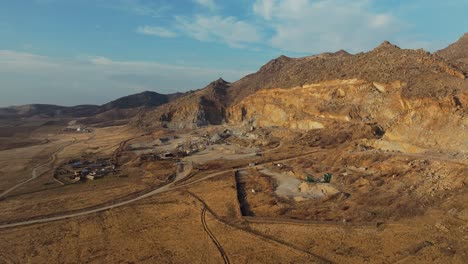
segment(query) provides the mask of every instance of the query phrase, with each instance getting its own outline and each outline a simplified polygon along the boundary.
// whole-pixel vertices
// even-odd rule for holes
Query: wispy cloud
[[[299,0],[256,0],[252,8],[255,14],[260,18],[268,22],[273,33],[268,41],[271,46],[282,50],[313,53],[337,50],[345,47],[351,51],[360,51],[373,47],[376,43],[397,32],[400,26],[397,20],[391,14],[372,11],[372,0],[357,0],[353,1],[341,0],[319,0],[315,1]]]
[[[226,17],[216,16],[207,16],[199,15],[191,18],[180,16],[176,17],[177,27],[188,35],[200,41],[213,41],[222,42],[228,44],[229,46],[238,48],[244,46],[249,43],[256,43],[261,41],[260,30],[255,26],[247,21],[243,21],[231,16]]]
[[[105,3],[108,7],[117,9],[138,15],[143,16],[148,16],[157,18],[162,16],[173,7],[167,3],[162,1],[156,2],[140,0],[116,0],[111,2],[113,4]]]
[[[208,68],[196,67],[184,65],[176,65],[159,63],[155,62],[139,61],[124,61],[114,60],[104,57],[92,57],[87,60],[92,64],[103,69],[111,70],[113,71],[123,73],[154,73],[155,70],[162,70],[175,71],[169,75],[179,74],[183,71],[185,76],[208,75],[226,74],[230,76],[235,75],[239,75],[246,74],[249,72],[236,70],[224,69]]]
[[[357,0],[353,1],[339,0],[254,0],[251,6],[254,16],[241,19],[235,16],[222,16],[218,11],[215,15],[197,14],[190,16],[175,16],[175,21],[173,27],[178,29],[179,33],[183,34],[200,41],[224,43],[231,47],[238,48],[254,48],[262,46],[285,51],[304,53],[317,53],[338,50],[344,48],[352,52],[364,51],[372,48],[385,39],[398,40],[398,35],[403,26],[402,22],[388,12],[377,12],[374,8],[375,0]],[[218,7],[213,0],[192,0],[198,4],[214,10]]]
[[[2,95],[0,99],[0,106],[31,103],[49,103],[71,105],[90,103],[98,104],[141,90],[150,90],[165,93],[201,88],[210,82],[220,77],[234,81],[251,71],[234,70],[227,68],[207,68],[184,65],[178,65],[168,64],[151,61],[122,61],[100,56],[59,59],[28,53],[9,50],[0,50],[0,87],[2,87]]]
[[[202,6],[207,8],[212,11],[216,10],[218,7],[214,0],[194,0],[194,2]]]
[[[165,28],[157,26],[150,26],[146,25],[148,26],[141,26],[137,28],[136,32],[141,34],[148,35],[152,35],[167,38],[173,38],[177,36],[177,32],[176,34],[175,32]]]

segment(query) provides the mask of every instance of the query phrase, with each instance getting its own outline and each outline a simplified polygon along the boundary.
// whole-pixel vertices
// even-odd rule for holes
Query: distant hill
[[[89,117],[88,122],[99,122],[99,119],[107,119],[112,120],[129,118],[134,116],[142,109],[156,107],[165,104],[181,95],[181,93],[169,94],[167,95],[149,91],[147,91],[140,93],[131,95],[120,98],[100,106],[96,105],[81,105],[68,107],[62,106],[42,104],[34,104],[8,107],[4,108],[0,108],[0,118],[27,118],[36,117],[69,118],[84,118]]]
[[[100,105],[100,109],[110,110],[111,109],[125,109],[143,107],[153,107],[168,103],[170,100],[175,98],[181,95],[181,93],[167,95],[149,91],[144,92],[127,96],[117,99],[101,106]]]
[[[59,106],[55,105],[41,104],[32,104],[28,105],[14,106],[4,108],[0,108],[0,118],[14,118],[19,117],[23,118],[28,117],[63,117],[67,116],[72,117],[82,117],[92,115],[99,111],[99,106],[93,105],[82,105],[70,107]]]

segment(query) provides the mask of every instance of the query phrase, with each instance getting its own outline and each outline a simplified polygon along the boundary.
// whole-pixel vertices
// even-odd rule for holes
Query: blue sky
[[[65,105],[90,104],[101,104],[118,97],[147,90],[165,93],[202,88],[211,81],[221,77],[229,81],[234,81],[254,71],[271,59],[283,54],[293,57],[297,57],[342,49],[355,53],[372,49],[384,40],[388,40],[404,48],[423,48],[430,51],[438,50],[457,40],[462,34],[468,31],[468,1],[464,0],[282,0],[171,0],[0,0],[0,106],[34,103],[45,103]]]

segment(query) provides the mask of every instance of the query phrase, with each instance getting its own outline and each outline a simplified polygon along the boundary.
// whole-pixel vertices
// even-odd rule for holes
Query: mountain
[[[127,96],[118,99],[110,102],[101,106],[100,108],[109,110],[112,109],[125,109],[143,107],[155,107],[167,103],[171,100],[181,95],[181,93],[173,94],[161,94],[154,92],[148,91],[144,92]]]
[[[38,117],[82,117],[89,116],[95,114],[98,110],[100,106],[92,105],[82,105],[70,107],[59,106],[55,105],[43,104],[31,104],[27,105],[13,106],[4,108],[0,108],[0,118],[15,118]]]
[[[208,112],[195,110],[203,108],[202,99],[208,94],[217,94],[221,91],[222,96],[211,97],[210,103],[216,105],[215,110],[211,115],[221,114],[226,107],[239,102],[244,98],[260,90],[276,88],[291,88],[316,83],[335,80],[362,79],[372,82],[387,83],[397,80],[406,83],[402,90],[402,97],[424,97],[435,98],[455,93],[464,82],[466,73],[455,65],[423,50],[416,50],[402,49],[386,41],[371,51],[354,55],[342,51],[301,58],[289,58],[284,55],[272,60],[263,66],[255,73],[249,75],[232,84],[214,82],[203,89],[183,96],[168,105],[153,111],[154,117],[149,113],[145,114],[137,123],[143,127],[151,127],[163,124],[172,127],[187,127],[217,123],[203,118]],[[217,120],[228,120],[228,116],[218,116]],[[221,86],[217,93],[213,91],[213,86]],[[155,118],[162,122],[154,122]],[[170,117],[179,116],[175,119]]]
[[[175,129],[188,128],[194,128],[209,125],[218,125],[225,122],[225,111],[228,101],[227,92],[231,84],[221,78],[212,82],[204,88],[196,91],[187,92],[174,100],[153,110],[143,112],[134,120],[133,124],[141,128],[148,129],[152,129],[156,127],[166,127]]]
[[[461,62],[467,64],[468,64],[468,33],[465,33],[458,41],[450,45],[446,48],[438,51],[434,54],[436,54],[441,57],[453,62]]]
[[[453,62],[423,50],[402,49],[385,40],[381,45],[368,52],[352,55],[343,51],[300,58],[292,58],[281,56],[268,62],[256,72],[232,83],[219,80],[200,90],[188,93],[168,103],[149,111],[142,112],[131,123],[145,130],[152,130],[162,127],[174,129],[189,128],[227,123],[234,125],[244,125],[258,127],[280,127],[306,130],[349,126],[351,124],[370,124],[382,138],[378,144],[390,150],[408,150],[415,151],[429,147],[434,148],[440,147],[454,151],[462,151],[468,148],[468,143],[465,137],[468,123],[466,119],[468,99],[468,85],[466,70],[457,62]]]
[[[101,106],[87,106],[65,107],[45,105],[33,105],[0,109],[0,116],[51,116],[82,117],[81,122],[92,124],[106,124],[131,118],[130,125],[148,131],[162,128],[179,129],[225,124],[271,127],[284,127],[294,129],[313,129],[343,127],[353,124],[370,124],[382,137],[380,143],[391,149],[409,148],[414,150],[419,148],[443,146],[454,151],[468,149],[466,138],[468,97],[467,64],[462,63],[466,57],[467,34],[457,42],[434,54],[421,50],[403,49],[387,41],[370,51],[352,55],[343,50],[300,58],[291,58],[283,55],[268,62],[257,71],[233,83],[220,79],[212,82],[202,89],[181,94],[164,95],[152,92],[145,92],[121,98]]]
[[[300,58],[290,58],[282,56],[267,63],[257,72],[247,76],[232,84],[229,94],[230,100],[235,102],[258,90],[279,87],[288,88],[330,80],[359,78],[380,82],[388,82],[398,79],[409,83],[403,94],[409,96],[414,95],[429,96],[447,92],[445,86],[432,83],[430,79],[439,74],[445,76],[455,77],[455,80],[464,80],[466,73],[451,63],[443,60],[436,56],[422,50],[412,50],[402,49],[386,41],[372,51],[355,55],[339,56],[316,56]],[[433,86],[429,90],[426,85]]]

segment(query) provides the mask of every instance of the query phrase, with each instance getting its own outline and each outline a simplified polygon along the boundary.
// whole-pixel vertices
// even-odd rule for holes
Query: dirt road
[[[83,216],[95,213],[100,212],[130,204],[148,197],[168,191],[185,187],[192,185],[201,181],[221,175],[228,172],[234,172],[239,170],[243,170],[249,168],[260,168],[264,165],[260,164],[253,167],[246,166],[241,168],[229,169],[213,173],[195,181],[172,188],[171,187],[179,181],[183,179],[189,175],[192,169],[188,166],[182,173],[178,173],[174,181],[162,187],[152,191],[128,200],[105,206],[85,211],[57,216],[38,219],[34,219],[26,221],[11,223],[0,225],[0,229],[7,228],[29,225],[33,224],[44,223],[61,220],[67,219],[80,216]],[[292,157],[287,158],[279,160],[273,161],[267,163],[283,162],[306,156],[318,152],[314,151]]]
[[[56,159],[59,152],[63,151],[63,149],[71,145],[76,143],[76,139],[73,140],[73,141],[69,143],[64,145],[54,152],[52,153],[47,162],[37,166],[32,170],[31,174],[31,178],[28,179],[6,190],[0,194],[0,199],[7,195],[7,194],[24,185],[40,176],[42,174],[38,174],[37,171],[41,168],[48,166],[54,163]]]
[[[85,211],[58,216],[39,219],[36,219],[20,222],[0,225],[0,229],[28,225],[33,224],[50,222],[55,221],[62,220],[75,217],[87,215],[107,210],[123,206],[140,200],[166,191],[176,182],[184,178],[191,172],[191,168],[188,168],[183,172],[177,175],[174,181],[164,186],[153,191],[149,192],[137,197],[121,202]]]

